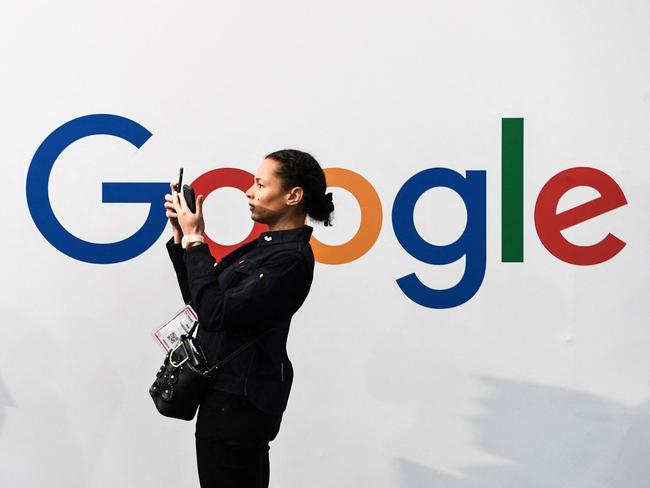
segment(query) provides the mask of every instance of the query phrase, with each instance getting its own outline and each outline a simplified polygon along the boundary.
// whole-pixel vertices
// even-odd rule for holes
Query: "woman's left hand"
[[[173,191],[172,195],[174,208],[176,212],[179,224],[183,232],[183,235],[188,235],[197,234],[202,235],[204,231],[204,221],[202,211],[202,206],[204,199],[204,195],[199,195],[196,199],[196,213],[194,213],[188,208],[187,203],[183,194],[176,191]]]

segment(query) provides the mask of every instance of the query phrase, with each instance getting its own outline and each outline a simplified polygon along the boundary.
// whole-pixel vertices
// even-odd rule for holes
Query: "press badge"
[[[186,305],[165,323],[153,332],[154,338],[166,352],[178,345],[182,334],[187,334],[198,317],[196,313],[190,305]]]

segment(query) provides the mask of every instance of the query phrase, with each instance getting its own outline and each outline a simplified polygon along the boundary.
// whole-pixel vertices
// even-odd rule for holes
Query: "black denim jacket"
[[[165,244],[173,264],[184,301],[191,304],[199,319],[197,338],[210,365],[222,359],[243,344],[270,328],[281,328],[266,335],[227,364],[216,377],[213,387],[220,390],[247,396],[252,403],[261,410],[271,414],[279,414],[285,410],[293,378],[293,368],[285,350],[291,316],[299,309],[308,294],[313,279],[314,257],[309,241],[314,227],[304,224],[302,228],[264,232],[256,239],[237,248],[217,263],[206,244],[197,245],[185,250],[171,239]]]

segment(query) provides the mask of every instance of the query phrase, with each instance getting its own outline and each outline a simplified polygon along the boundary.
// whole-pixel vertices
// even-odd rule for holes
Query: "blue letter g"
[[[95,114],[77,118],[65,123],[50,134],[38,148],[32,160],[27,174],[26,189],[28,207],[35,224],[44,237],[57,249],[75,259],[89,263],[102,264],[122,262],[139,255],[151,246],[161,234],[166,224],[166,218],[162,202],[169,189],[168,183],[136,183],[132,182],[118,183],[102,183],[102,202],[139,203],[151,203],[149,213],[142,227],[133,235],[119,242],[102,244],[84,241],[71,234],[63,227],[54,214],[49,199],[48,182],[55,161],[68,146],[82,138],[93,135],[111,135],[127,141],[139,149],[153,134],[137,123],[124,117],[107,114]]]
[[[424,285],[413,272],[396,280],[401,289],[411,300],[425,307],[440,309],[456,307],[466,302],[478,291],[484,277],[486,266],[486,171],[466,171],[466,178],[451,169],[438,167],[421,171],[410,178],[399,191],[395,199],[392,212],[392,221],[396,237],[404,249],[416,259],[430,264],[441,265],[449,264],[465,256],[465,271],[460,281],[454,286],[448,289],[432,289]],[[418,234],[414,222],[414,209],[417,201],[424,192],[434,187],[446,187],[456,192],[464,201],[467,212],[467,222],[464,232],[456,241],[448,245],[440,246],[428,243]]]

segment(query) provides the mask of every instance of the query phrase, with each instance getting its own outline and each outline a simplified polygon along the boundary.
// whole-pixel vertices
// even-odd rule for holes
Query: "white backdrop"
[[[101,204],[102,181],[171,181],[183,164],[188,182],[212,168],[237,167],[253,173],[266,152],[291,146],[311,152],[324,167],[342,167],[361,173],[376,188],[383,206],[383,226],[375,246],[358,260],[338,266],[317,263],[311,295],[293,319],[288,346],[296,374],[279,437],[271,444],[271,486],[321,488],[371,486],[376,488],[649,487],[650,367],[647,300],[650,193],[650,4],[645,1],[394,1],[266,2],[72,1],[6,2],[0,8],[2,163],[4,167],[2,337],[0,344],[0,486],[10,487],[198,486],[194,449],[194,424],[160,417],[146,392],[163,356],[149,333],[183,304],[165,248],[169,227],[152,247],[132,260],[110,265],[88,264],[64,255],[45,240],[31,219],[26,200],[26,173],[37,146],[58,126],[83,114],[110,113],[134,119],[154,134],[140,150],[112,137],[90,137],[73,145],[56,161],[49,184],[51,204],[62,225],[79,237],[94,242],[114,242],[135,233],[148,214],[148,204]],[[394,280],[412,272],[431,287],[451,287],[463,273],[463,260],[444,267],[418,262],[398,244],[389,215],[396,193],[412,174],[435,166],[487,170],[487,267],[482,287],[468,303],[444,311],[422,307],[404,295]],[[582,164],[602,169],[620,185],[629,204],[563,232],[573,243],[594,244],[610,231],[628,244],[615,258],[596,266],[574,266],[558,260],[543,247],[534,229],[533,210],[540,188],[558,171]],[[504,116],[525,118],[524,263],[501,263],[501,120]],[[414,210],[417,228],[429,242],[450,243],[462,233],[466,214],[462,201],[450,190],[436,189],[424,193]],[[207,232],[221,243],[240,243],[252,226],[243,192],[222,188],[211,195],[205,206]],[[314,236],[328,244],[343,244],[355,234],[361,218],[358,205],[350,192],[332,187],[336,209],[333,228],[314,224]],[[570,191],[560,204],[564,209],[594,197],[591,189]]]

